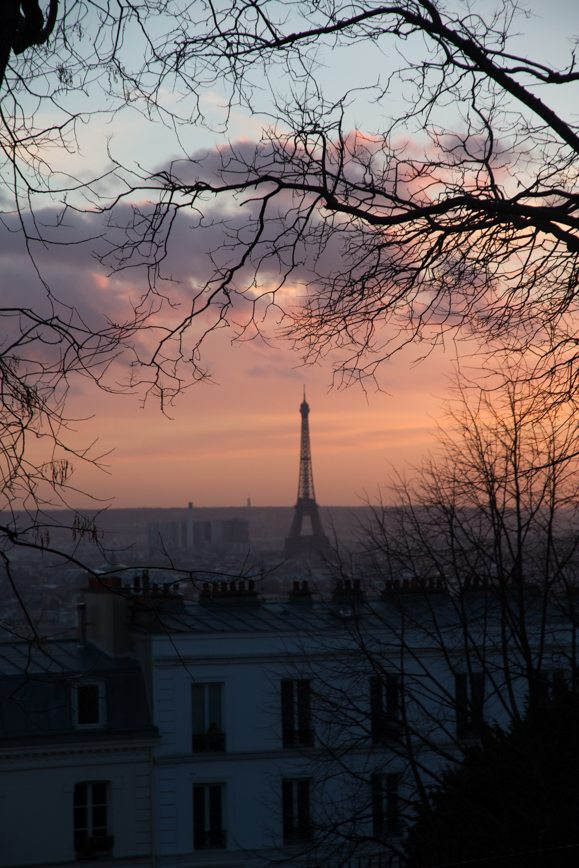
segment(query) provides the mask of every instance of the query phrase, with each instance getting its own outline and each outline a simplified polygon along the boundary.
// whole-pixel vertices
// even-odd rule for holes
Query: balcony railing
[[[96,835],[90,836],[83,833],[76,833],[74,840],[75,851],[77,859],[90,859],[95,857],[111,855],[114,844],[114,836],[110,835]]]
[[[307,844],[312,842],[314,835],[313,826],[309,823],[289,829],[285,828],[283,836],[284,846],[290,846]]]
[[[226,846],[226,830],[201,830],[197,829],[195,832],[195,849],[201,850],[214,849],[224,849]]]
[[[219,752],[224,752],[226,749],[226,733],[216,731],[197,734],[193,734],[192,743],[192,749],[194,753]]]
[[[283,747],[310,747],[314,745],[314,730],[311,728],[305,728],[303,729],[289,729],[283,732]]]
[[[372,742],[375,744],[385,744],[396,741],[400,739],[402,730],[401,721],[396,718],[392,718],[385,715],[381,716],[376,715],[371,721],[372,735]]]

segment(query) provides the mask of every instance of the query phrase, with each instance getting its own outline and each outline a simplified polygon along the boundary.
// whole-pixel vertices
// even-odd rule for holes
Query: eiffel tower
[[[293,557],[299,555],[324,554],[329,548],[329,542],[323,530],[315,497],[312,467],[308,417],[309,409],[304,388],[303,400],[300,407],[301,421],[301,437],[298,494],[291,526],[289,534],[285,541],[284,552],[285,557]],[[304,532],[304,525],[309,526],[310,532]]]

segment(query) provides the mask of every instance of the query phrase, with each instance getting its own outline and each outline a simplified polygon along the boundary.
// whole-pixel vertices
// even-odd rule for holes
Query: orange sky
[[[154,403],[143,408],[135,396],[106,396],[94,389],[77,395],[71,408],[79,415],[95,414],[94,420],[79,425],[79,442],[92,433],[98,434],[97,450],[111,453],[106,457],[107,473],[79,469],[73,480],[77,486],[104,498],[114,496],[114,506],[184,506],[190,499],[197,505],[244,505],[248,495],[254,505],[293,505],[297,490],[300,422],[299,408],[305,383],[310,410],[310,427],[317,501],[327,505],[357,505],[367,496],[375,501],[393,466],[402,470],[407,462],[418,462],[431,444],[435,417],[440,416],[446,378],[451,366],[451,358],[440,353],[417,367],[409,366],[409,356],[397,358],[384,372],[384,386],[390,393],[328,390],[330,370],[296,368],[297,361],[286,348],[259,348],[255,343],[229,346],[225,340],[214,369],[217,384],[198,384],[182,395],[172,410],[172,419],[165,418]],[[76,502],[88,505],[88,501],[80,495]]]

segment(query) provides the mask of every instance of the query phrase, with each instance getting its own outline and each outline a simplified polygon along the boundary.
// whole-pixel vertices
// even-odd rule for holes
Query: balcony
[[[193,734],[192,743],[192,749],[193,753],[223,753],[226,749],[226,734],[218,731],[207,731],[209,732],[198,734]]]
[[[314,745],[314,730],[311,728],[304,728],[302,729],[293,729],[284,731],[283,736],[283,745],[285,748],[292,747],[310,747]]]
[[[195,829],[195,849],[198,850],[221,849],[225,849],[226,847],[227,838],[226,831],[221,829],[207,830],[203,830]]]
[[[385,715],[376,715],[372,717],[371,726],[371,731],[372,743],[375,745],[387,745],[399,741],[402,734],[402,725],[399,719],[389,717]]]
[[[76,833],[74,840],[75,853],[78,860],[90,859],[100,857],[112,855],[114,843],[114,836],[110,835],[96,835],[90,836],[83,833]]]
[[[284,846],[302,846],[306,844],[310,844],[313,840],[314,836],[314,831],[312,825],[308,822],[288,829],[284,829],[283,840]]]

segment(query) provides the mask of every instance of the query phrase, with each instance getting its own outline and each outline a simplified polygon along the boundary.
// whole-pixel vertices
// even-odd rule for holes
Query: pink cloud
[[[218,329],[206,342],[206,359],[219,386],[200,385],[186,391],[170,410],[172,421],[160,416],[156,405],[141,406],[142,391],[128,396],[105,395],[87,382],[76,380],[70,396],[70,413],[79,419],[93,415],[95,420],[78,425],[78,444],[98,436],[97,449],[108,453],[109,476],[79,466],[74,483],[103,497],[117,494],[117,505],[171,505],[192,499],[204,504],[242,503],[249,493],[256,503],[291,504],[295,496],[299,434],[299,408],[302,382],[308,386],[317,491],[321,503],[355,504],[363,491],[373,492],[387,474],[389,465],[416,457],[427,445],[447,360],[441,352],[418,372],[411,369],[412,352],[384,368],[384,379],[392,397],[375,393],[368,404],[360,391],[327,394],[332,358],[317,367],[300,367],[300,357],[274,335],[272,346],[259,339],[231,344],[231,333]],[[131,268],[110,274],[95,257],[120,238],[130,210],[122,204],[109,224],[105,215],[68,213],[66,223],[56,229],[58,213],[49,208],[37,215],[58,246],[33,245],[37,263],[64,312],[73,308],[92,328],[127,319],[149,289],[143,269]],[[161,282],[152,300],[160,308],[152,317],[153,330],[135,334],[126,353],[115,360],[106,373],[112,389],[127,381],[135,355],[146,359],[165,326],[177,324],[190,310],[192,301],[211,275],[208,251],[220,249],[224,230],[240,233],[257,206],[236,207],[229,200],[223,209],[212,203],[202,224],[196,224],[184,210],[174,223],[163,273],[172,280]],[[0,262],[7,292],[3,302],[48,308],[49,302],[20,239],[0,236]],[[315,242],[304,245],[285,294],[294,305],[298,294],[316,286]],[[345,268],[340,237],[332,236],[317,262],[322,275]],[[279,261],[273,253],[264,257],[261,272],[264,292],[274,288],[279,276]],[[213,323],[210,311],[197,317],[183,348],[188,353],[201,332]],[[242,321],[248,303],[234,299],[233,316]],[[238,289],[250,288],[250,267],[238,275]],[[273,242],[277,229],[274,221],[263,236],[264,249]],[[278,322],[274,311],[269,325],[275,333]],[[240,147],[247,156],[253,146],[245,141]],[[236,251],[224,250],[222,263]]]

